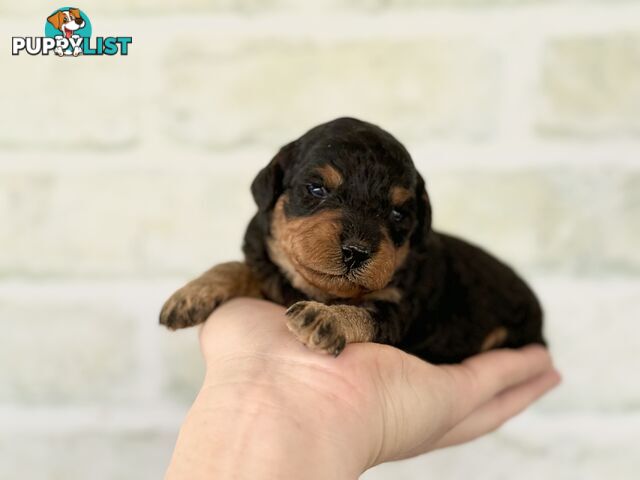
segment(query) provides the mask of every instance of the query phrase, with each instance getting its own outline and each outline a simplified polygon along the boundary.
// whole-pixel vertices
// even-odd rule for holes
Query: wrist
[[[172,466],[179,460],[183,465],[200,469],[200,472],[189,471],[185,478],[254,478],[355,479],[362,473],[368,462],[365,442],[358,441],[358,425],[344,416],[347,411],[334,394],[327,392],[300,376],[299,365],[275,365],[254,359],[243,359],[232,362],[222,362],[213,367],[209,367],[203,387],[186,420],[178,440]],[[167,475],[172,479],[180,479],[184,477]]]
[[[359,472],[355,472],[333,443],[329,435],[298,409],[280,404],[281,398],[262,392],[243,392],[244,397],[239,404],[217,413],[211,420],[219,426],[218,434],[226,439],[225,444],[227,451],[220,451],[219,475],[215,478],[236,478],[240,472],[253,479],[291,478],[312,479],[321,479],[332,478],[350,480],[357,478]],[[220,398],[217,393],[208,392],[202,397],[205,403],[210,404],[209,395],[219,402]],[[239,398],[235,395],[228,401],[237,403]]]

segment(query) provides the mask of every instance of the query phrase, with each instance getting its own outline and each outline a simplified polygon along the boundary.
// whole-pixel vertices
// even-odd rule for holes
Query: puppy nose
[[[370,257],[370,249],[362,245],[354,244],[350,243],[342,245],[342,252],[343,262],[348,269],[351,270],[356,269],[363,265]]]
[[[76,24],[81,25],[83,22],[84,21],[80,18],[76,18],[75,21]]]

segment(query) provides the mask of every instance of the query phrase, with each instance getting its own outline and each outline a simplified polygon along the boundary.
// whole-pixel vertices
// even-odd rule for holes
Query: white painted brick
[[[422,37],[410,40],[347,40],[321,43],[310,39],[276,39],[268,37],[228,41],[221,33],[197,31],[178,35],[169,47],[164,72],[167,78],[166,89],[161,96],[165,111],[164,134],[180,143],[216,148],[255,144],[282,144],[284,139],[294,138],[310,126],[337,117],[347,115],[371,119],[385,119],[385,126],[404,140],[423,139],[430,137],[463,138],[467,140],[483,139],[491,135],[497,116],[496,104],[491,100],[500,94],[500,54],[484,46],[481,41],[470,43],[462,39]]]
[[[82,5],[82,9],[90,14],[122,14],[126,13],[140,15],[175,13],[216,13],[237,12],[247,14],[258,14],[275,11],[359,11],[366,12],[392,8],[402,8],[447,7],[512,6],[550,3],[558,0],[370,0],[352,0],[346,1],[330,0],[186,0],[179,2],[168,0],[113,0],[109,2],[101,2],[97,0],[86,0]],[[0,12],[9,14],[40,13],[46,15],[54,9],[41,2],[13,2],[9,0],[0,0]]]
[[[541,86],[543,100],[538,121],[538,128],[543,134],[557,136],[568,135],[591,136],[595,137],[632,135],[637,137],[640,133],[640,33],[636,32],[622,32],[605,36],[571,37],[551,42],[544,53]]]
[[[431,197],[436,228],[454,233],[480,245],[518,266],[535,268],[546,271],[597,272],[612,271],[637,271],[640,266],[640,254],[634,245],[640,244],[640,206],[635,169],[616,169],[603,166],[566,168],[518,168],[490,169],[478,166],[456,170],[440,169],[429,169],[427,160],[417,162],[424,174]]]
[[[614,206],[609,215],[603,216],[602,221],[602,228],[606,235],[606,240],[603,244],[603,250],[602,254],[611,265],[619,265],[623,268],[628,270],[630,266],[640,264],[640,222],[640,173],[629,173],[620,179],[615,193],[611,194],[611,198],[603,198],[598,200],[596,205],[601,205],[604,201]]]
[[[5,112],[11,112],[11,121],[4,122],[0,134],[0,148],[19,149],[42,149],[47,152],[54,150],[86,149],[121,149],[133,145],[139,140],[140,118],[140,96],[135,79],[139,74],[140,63],[127,56],[62,58],[53,55],[40,57],[24,55],[14,56],[0,55],[0,69],[3,73],[3,87],[0,91],[0,104]]]
[[[162,305],[172,292],[184,284],[187,278],[175,278],[167,281],[105,281],[81,282],[29,281],[0,283],[0,327],[6,330],[4,337],[8,345],[0,351],[0,423],[2,423],[2,406],[21,404],[38,406],[65,405],[78,409],[86,405],[129,407],[146,405],[150,408],[190,406],[202,382],[204,370],[195,328],[171,332],[158,324],[158,316]]]
[[[204,376],[204,363],[200,352],[197,327],[173,332],[164,331],[161,336],[161,348],[162,368],[165,378],[163,394],[168,395],[168,399],[183,405],[191,405],[201,386]],[[176,284],[176,289],[181,286]]]
[[[153,480],[161,479],[169,462],[175,439],[175,434],[159,433],[155,431],[107,434],[89,431],[66,435],[49,434],[39,435],[26,435],[18,433],[11,436],[0,434],[0,449],[3,459],[0,463],[0,480],[9,480],[21,478],[49,480],[59,479],[72,480],[90,479],[95,480]]]
[[[56,176],[40,175],[5,174],[0,177],[0,217],[6,227],[0,231],[1,242],[5,246],[0,254],[0,269],[5,272],[72,275],[83,274],[127,274],[149,272],[181,272],[198,273],[221,261],[240,258],[242,235],[254,208],[249,191],[250,177],[223,178],[212,173],[206,174],[185,171],[176,173],[135,172],[83,173]]]
[[[74,301],[46,301],[36,295],[18,300],[2,295],[0,299],[0,327],[2,331],[2,347],[0,351],[0,403],[41,404],[91,403],[129,400],[134,389],[136,362],[134,347],[135,324],[129,313],[115,305],[96,304],[87,299],[78,298]]]
[[[640,419],[637,414],[605,418],[588,415],[582,416],[543,417],[538,415],[525,414],[496,433],[466,445],[438,451],[410,460],[382,465],[371,470],[360,478],[364,480],[381,480],[390,478],[406,480],[433,478],[444,480],[465,480],[469,478],[480,480],[512,479],[525,480],[537,480],[544,478],[563,480],[600,480],[604,478],[614,478],[618,480],[634,480],[640,467],[640,453],[638,446],[640,439]]]
[[[123,0],[113,0],[109,2],[102,2],[98,0],[86,0],[79,7],[92,18],[99,18],[99,15],[119,14],[140,15],[152,15],[172,13],[183,14],[187,13],[196,14],[204,12],[218,12],[223,13],[231,11],[240,12],[250,12],[257,13],[284,6],[294,6],[295,2],[280,0],[184,0],[180,2],[169,0],[133,0],[129,1]],[[13,15],[29,13],[34,14],[40,13],[43,19],[56,7],[41,1],[35,2],[13,2],[9,0],[0,0],[0,12]]]
[[[540,296],[546,315],[546,335],[555,361],[563,376],[563,384],[541,403],[539,409],[546,411],[583,411],[594,410],[609,411],[637,409],[640,404],[640,384],[633,380],[637,375],[639,365],[640,338],[637,334],[637,322],[640,317],[640,283],[638,279],[627,281],[606,278],[578,281],[574,280],[533,277],[533,286]]]
[[[346,2],[340,2],[337,0],[328,0],[325,2],[335,6],[340,6],[348,8],[379,11],[390,8],[409,9],[423,9],[426,7],[449,7],[453,8],[468,7],[472,7],[476,8],[483,7],[514,6],[523,6],[535,4],[557,3],[561,3],[565,0],[350,0]]]

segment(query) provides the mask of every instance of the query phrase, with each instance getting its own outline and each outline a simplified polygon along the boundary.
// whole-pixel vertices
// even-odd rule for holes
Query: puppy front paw
[[[204,322],[217,306],[226,299],[224,293],[205,285],[189,284],[173,294],[165,303],[162,308],[160,315],[160,323],[173,330],[190,327]]]
[[[287,311],[287,326],[300,341],[311,349],[321,351],[338,356],[346,346],[346,336],[343,330],[338,313],[333,307],[314,301],[301,301],[292,305]]]
[[[185,328],[204,322],[217,306],[233,297],[244,296],[260,298],[261,294],[260,284],[257,280],[248,266],[242,262],[228,262],[215,266],[196,279],[190,282],[172,295],[163,306],[160,316],[160,324],[164,325],[171,329]]]

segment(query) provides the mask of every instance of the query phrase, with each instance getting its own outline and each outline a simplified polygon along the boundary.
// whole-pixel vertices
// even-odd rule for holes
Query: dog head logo
[[[79,8],[65,7],[57,10],[47,17],[47,22],[45,26],[45,36],[52,38],[62,38],[66,40],[67,49],[59,45],[53,50],[58,56],[68,55],[78,56],[83,53],[82,43],[84,38],[89,38],[91,34],[91,25],[87,16]]]
[[[85,27],[86,23],[82,17],[79,9],[75,8],[69,8],[67,11],[59,10],[47,18],[47,21],[63,34],[66,38],[70,38],[76,31]]]

